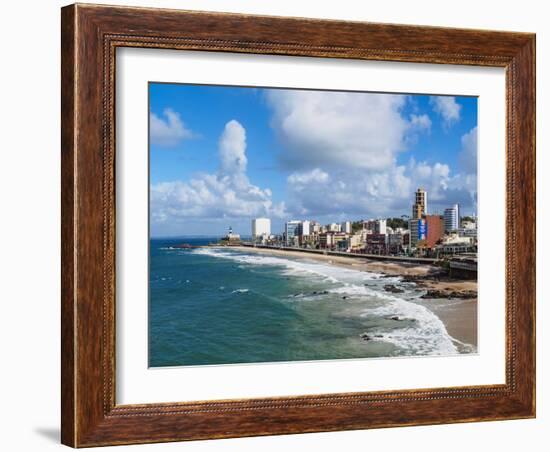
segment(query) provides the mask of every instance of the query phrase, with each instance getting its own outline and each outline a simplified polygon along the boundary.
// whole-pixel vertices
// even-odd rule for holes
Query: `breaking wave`
[[[398,349],[397,355],[453,355],[459,353],[458,342],[449,335],[443,322],[428,308],[412,301],[418,297],[418,293],[409,286],[404,285],[403,299],[387,292],[382,288],[386,282],[399,283],[400,277],[386,278],[383,274],[339,267],[334,265],[310,260],[306,257],[298,259],[222,250],[213,248],[200,248],[192,251],[197,254],[232,260],[240,264],[249,265],[257,265],[277,267],[281,274],[296,277],[316,278],[320,283],[330,284],[327,290],[295,294],[292,298],[297,300],[310,298],[317,299],[339,295],[338,299],[360,300],[362,308],[356,314],[366,321],[369,341],[390,343]],[[245,292],[249,289],[237,289],[231,293]],[[365,306],[373,306],[366,309]]]

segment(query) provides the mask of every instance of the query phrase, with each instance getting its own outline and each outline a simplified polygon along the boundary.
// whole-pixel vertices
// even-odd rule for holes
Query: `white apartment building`
[[[305,236],[310,236],[312,233],[312,225],[311,221],[305,220],[306,221],[302,221],[301,226],[300,235]]]
[[[460,219],[459,214],[459,208],[458,204],[455,204],[451,207],[445,209],[444,214],[444,222],[446,231],[456,231],[459,227],[459,223]]]
[[[344,221],[346,222],[342,222],[340,226],[341,228],[341,232],[343,232],[347,234],[351,234],[352,230],[352,228],[351,221]]]
[[[255,239],[259,238],[268,237],[271,235],[271,220],[268,218],[257,218],[252,220],[252,238]]]
[[[380,219],[376,221],[374,225],[374,231],[372,231],[376,234],[386,234],[387,232],[387,220],[385,219]]]

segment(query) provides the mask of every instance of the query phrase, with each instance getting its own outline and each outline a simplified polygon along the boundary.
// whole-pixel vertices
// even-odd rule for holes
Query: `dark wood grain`
[[[365,23],[83,5],[72,5],[62,9],[62,443],[76,447],[291,433],[534,417],[535,413],[535,39],[533,34]],[[115,208],[114,73],[116,48],[125,46],[227,52],[235,52],[504,67],[506,71],[507,138],[506,151],[507,170],[506,295],[506,383],[502,385],[237,400],[208,402],[131,405],[121,406],[115,404]]]
[[[62,94],[61,105],[62,116],[61,145],[61,172],[62,176],[61,185],[61,221],[62,233],[61,247],[62,266],[61,277],[61,300],[62,304],[61,315],[61,389],[62,393],[61,410],[63,417],[61,439],[64,444],[76,444],[74,424],[75,420],[75,408],[76,388],[74,383],[75,371],[75,327],[74,316],[76,315],[74,289],[74,252],[75,248],[74,231],[75,222],[74,193],[75,124],[75,108],[74,104],[75,96],[74,84],[75,80],[75,64],[74,51],[75,47],[74,8],[64,8],[62,12],[62,19],[61,40],[62,44],[61,57],[62,82],[61,87]]]

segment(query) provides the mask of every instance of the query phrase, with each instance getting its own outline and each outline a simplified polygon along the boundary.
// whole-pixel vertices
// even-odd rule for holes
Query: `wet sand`
[[[441,274],[441,269],[435,265],[400,262],[386,262],[370,260],[365,258],[326,255],[296,251],[235,246],[230,248],[239,250],[239,251],[284,257],[298,257],[322,262],[345,268],[378,273],[390,276],[398,276],[416,283],[419,288],[447,293],[463,294],[477,292],[477,280],[455,280]],[[435,313],[445,325],[449,334],[462,343],[472,345],[477,348],[477,298],[450,299],[446,298],[430,298],[420,301],[424,305]]]
[[[438,316],[444,324],[450,336],[465,344],[477,346],[477,299],[449,300],[434,299],[425,301],[424,305]]]

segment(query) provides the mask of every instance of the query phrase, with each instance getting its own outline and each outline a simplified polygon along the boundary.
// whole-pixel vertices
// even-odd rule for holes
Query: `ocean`
[[[472,349],[449,335],[444,324],[420,297],[424,292],[413,283],[380,274],[339,267],[303,257],[279,257],[221,247],[183,249],[175,248],[177,244],[205,245],[218,239],[214,238],[180,238],[176,239],[151,239],[150,244],[149,342],[149,366],[154,367],[370,358],[405,356],[450,355],[472,352]],[[404,293],[394,294],[383,290],[388,283],[402,289]]]

